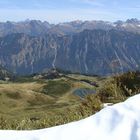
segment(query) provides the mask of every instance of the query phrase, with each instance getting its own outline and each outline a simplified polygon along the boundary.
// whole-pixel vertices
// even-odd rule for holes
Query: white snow
[[[64,125],[59,126],[40,130],[28,131],[11,131],[1,130],[0,133],[0,140],[140,140],[140,94],[130,98],[124,102],[111,106],[105,108],[99,112],[92,116],[82,120]]]

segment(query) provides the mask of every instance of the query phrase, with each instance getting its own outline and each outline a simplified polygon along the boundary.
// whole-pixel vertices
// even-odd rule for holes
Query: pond
[[[95,94],[96,92],[96,90],[92,89],[84,88],[80,88],[75,90],[74,91],[73,93],[78,96],[82,98],[84,98],[86,95],[91,94]]]

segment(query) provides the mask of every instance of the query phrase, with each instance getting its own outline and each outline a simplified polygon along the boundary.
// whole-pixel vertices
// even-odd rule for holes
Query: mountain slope
[[[108,107],[102,110],[98,113],[94,115],[83,120],[59,126],[46,129],[39,130],[33,131],[7,131],[1,130],[0,133],[0,137],[5,140],[14,140],[18,139],[23,140],[35,140],[33,139],[39,140],[43,140],[47,138],[49,140],[57,140],[55,139],[62,140],[94,140],[94,139],[98,140],[102,140],[106,139],[111,140],[136,140],[140,139],[140,132],[139,134],[140,129],[139,125],[140,123],[139,119],[140,115],[140,110],[139,105],[140,95],[135,95],[137,96],[132,97],[126,101],[125,102],[114,105],[112,107]],[[128,133],[121,133],[125,131]]]
[[[85,31],[72,35],[60,36],[48,34],[42,37],[35,37],[23,34],[13,34],[0,38],[0,64],[10,70],[15,72],[19,74],[28,74],[38,72],[44,69],[56,68],[60,68],[65,70],[69,70],[73,72],[78,72],[83,73],[105,75],[123,72],[130,70],[138,70],[140,67],[139,55],[140,49],[140,35],[138,34],[131,33],[124,31],[112,30],[108,31],[100,30],[85,30]]]

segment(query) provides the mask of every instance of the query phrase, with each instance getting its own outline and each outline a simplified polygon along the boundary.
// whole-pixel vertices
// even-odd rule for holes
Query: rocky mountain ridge
[[[125,31],[115,30],[113,29],[108,31],[99,29],[97,30],[85,30],[82,32],[71,35],[65,35],[61,36],[53,34],[47,34],[43,36],[31,36],[23,33],[11,34],[0,38],[0,65],[1,65],[14,72],[20,74],[29,74],[43,71],[44,69],[59,68],[64,70],[68,70],[74,72],[84,73],[87,74],[108,75],[116,73],[124,72],[130,70],[139,70],[140,66],[139,56],[140,48],[140,35],[138,34]]]
[[[75,21],[62,23],[56,24],[51,24],[46,21],[43,22],[39,20],[28,20],[20,22],[9,22],[11,21],[4,22],[0,22],[0,36],[3,36],[14,33],[24,33],[33,36],[41,36],[47,34],[48,34],[67,35],[81,32],[87,29],[90,30],[98,29],[107,30],[115,29],[119,30],[132,32],[135,33],[140,33],[140,20],[133,18],[135,19],[129,19],[125,21],[107,22],[109,21],[95,21],[97,20],[89,21],[78,21],[80,20]]]

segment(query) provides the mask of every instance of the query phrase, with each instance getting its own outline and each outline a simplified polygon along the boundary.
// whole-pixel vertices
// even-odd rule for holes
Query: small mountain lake
[[[73,94],[74,94],[82,98],[84,98],[86,95],[91,94],[95,94],[96,92],[96,90],[92,89],[84,88],[80,88],[75,90],[74,90]]]

